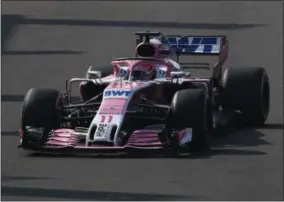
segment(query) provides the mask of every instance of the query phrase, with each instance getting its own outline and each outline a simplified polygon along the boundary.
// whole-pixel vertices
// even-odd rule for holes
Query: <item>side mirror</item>
[[[102,75],[101,71],[96,71],[92,70],[92,66],[91,65],[87,71],[86,78],[88,79],[92,79],[101,78],[102,76]]]
[[[189,76],[192,74],[190,72],[178,71],[173,71],[175,72],[171,72],[171,78],[181,78],[182,77]]]

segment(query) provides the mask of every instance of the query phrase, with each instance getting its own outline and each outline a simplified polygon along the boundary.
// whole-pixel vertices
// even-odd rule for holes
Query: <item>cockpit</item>
[[[149,68],[147,69],[143,66],[136,66],[136,67],[131,69],[126,67],[121,67],[117,76],[117,78],[121,80],[138,81],[145,81],[152,80],[156,78],[156,72],[154,68]]]
[[[118,60],[114,62],[114,74],[117,78],[125,80],[134,81],[143,81],[152,80],[158,78],[165,78],[169,73],[168,69],[170,69],[173,67],[168,67],[167,60],[163,60],[169,58],[175,53],[171,46],[170,41],[169,43],[168,38],[159,32],[139,32],[134,34],[137,36],[136,45],[136,58],[126,58]]]
[[[153,80],[159,78],[165,78],[167,74],[167,70],[168,70],[167,66],[158,64],[136,64],[138,65],[134,66],[131,68],[128,66],[122,66],[118,67],[117,71],[116,76],[119,80],[138,81],[148,81]]]

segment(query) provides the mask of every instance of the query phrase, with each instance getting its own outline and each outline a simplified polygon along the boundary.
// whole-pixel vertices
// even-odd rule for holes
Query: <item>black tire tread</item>
[[[57,90],[49,89],[41,89],[31,88],[27,93],[24,99],[22,109],[22,113],[21,128],[24,134],[23,139],[23,144],[27,143],[31,145],[37,145],[43,143],[47,137],[49,131],[58,127],[59,127],[59,105],[60,94]],[[44,133],[39,133],[36,132],[32,133],[26,133],[26,127],[36,128],[44,128]]]
[[[209,108],[208,101],[208,97],[205,91],[201,89],[185,89],[179,91],[174,95],[172,103],[172,109],[173,119],[174,125],[180,129],[188,127],[193,128],[193,138],[190,144],[190,152],[208,150],[210,147],[208,136],[206,129],[208,126],[208,112]]]
[[[229,108],[242,111],[244,113],[245,123],[253,125],[263,125],[266,121],[269,109],[269,83],[267,74],[265,69],[261,67],[232,67],[225,70],[224,75],[222,79],[223,89],[223,104],[225,108]],[[262,112],[262,104],[261,89],[263,83],[267,87],[268,85],[268,106],[264,107],[268,109],[266,113]]]

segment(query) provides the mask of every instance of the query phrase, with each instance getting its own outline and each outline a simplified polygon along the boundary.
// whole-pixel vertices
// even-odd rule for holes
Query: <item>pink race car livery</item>
[[[268,76],[263,68],[234,68],[226,70],[222,75],[222,66],[228,55],[228,42],[226,36],[167,36],[159,32],[137,32],[136,55],[132,57],[115,59],[111,61],[112,74],[102,77],[102,72],[90,67],[87,72],[86,78],[72,78],[67,84],[66,91],[62,93],[52,89],[29,89],[23,102],[21,134],[21,148],[29,150],[45,152],[75,152],[100,153],[120,151],[164,151],[172,147],[176,153],[208,150],[210,146],[210,137],[214,134],[220,134],[219,129],[245,118],[248,123],[264,124],[268,113],[269,95]],[[186,71],[190,68],[204,68],[208,70],[211,66],[207,63],[180,63],[178,57],[183,55],[201,55],[218,56],[218,62],[212,68],[214,73],[210,76],[199,78],[192,76],[192,72]],[[72,102],[72,91],[71,84],[79,82],[80,90],[80,102]],[[261,96],[256,93],[251,93],[251,98],[243,97],[256,90],[242,84],[245,81],[260,89]],[[262,80],[258,80],[250,75],[252,71],[261,72]]]

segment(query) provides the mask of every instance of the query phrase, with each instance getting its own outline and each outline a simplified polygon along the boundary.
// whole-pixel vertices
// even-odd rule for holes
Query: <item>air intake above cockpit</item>
[[[156,52],[156,48],[151,44],[147,43],[143,43],[139,45],[138,45],[136,49],[137,56],[142,57],[154,57]]]

